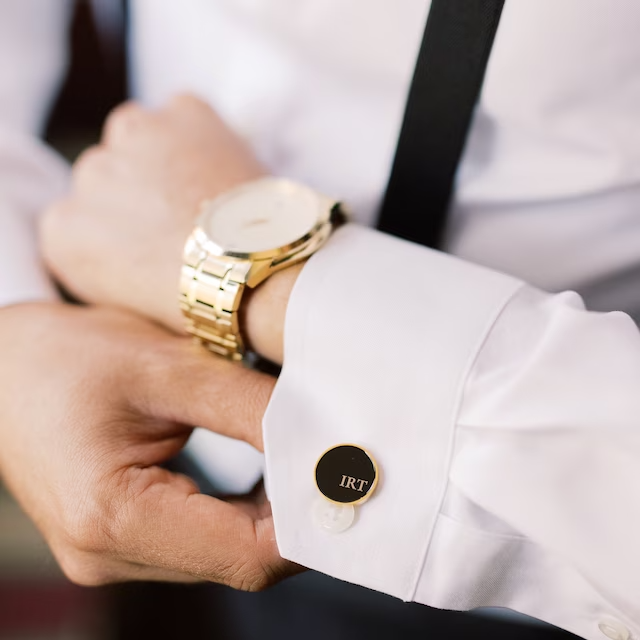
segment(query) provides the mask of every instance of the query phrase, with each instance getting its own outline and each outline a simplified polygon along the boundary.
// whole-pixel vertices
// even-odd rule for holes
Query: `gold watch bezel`
[[[325,243],[333,229],[344,222],[345,215],[340,203],[307,187],[285,178],[262,178],[234,188],[213,199],[205,200],[200,204],[200,214],[183,250],[183,261],[179,286],[179,305],[184,316],[187,331],[216,354],[235,360],[241,360],[246,352],[241,328],[238,324],[238,314],[245,287],[254,288],[276,272],[294,265],[309,257]],[[245,190],[254,189],[257,182],[267,180],[309,189],[317,198],[318,213],[316,222],[308,232],[288,244],[258,252],[242,252],[225,249],[210,238],[203,220],[214,214],[212,207],[224,206],[227,201],[238,196]]]
[[[270,260],[274,262],[280,262],[279,258],[295,254],[321,232],[323,227],[330,223],[332,210],[336,202],[316,192],[313,193],[318,197],[318,217],[316,223],[307,233],[288,244],[262,251],[254,252],[243,252],[225,248],[214,241],[205,230],[204,220],[213,215],[213,208],[218,208],[224,206],[226,202],[239,196],[243,193],[256,188],[256,184],[268,182],[286,185],[296,189],[302,188],[312,190],[306,186],[285,178],[273,177],[265,177],[238,186],[210,200],[205,200],[200,203],[200,213],[196,221],[193,235],[200,246],[210,255],[242,261],[259,262]]]

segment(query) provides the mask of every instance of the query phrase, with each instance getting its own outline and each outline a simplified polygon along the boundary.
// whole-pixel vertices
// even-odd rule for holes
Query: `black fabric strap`
[[[475,106],[481,87],[503,6],[505,0],[433,0],[410,89],[391,174],[379,217],[378,229],[423,245],[437,247],[441,243],[454,180]]]

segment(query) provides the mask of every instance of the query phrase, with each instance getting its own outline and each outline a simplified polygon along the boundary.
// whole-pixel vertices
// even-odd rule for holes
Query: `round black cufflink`
[[[317,523],[321,528],[337,533],[345,530],[351,526],[355,517],[355,506],[363,503],[371,497],[378,483],[378,467],[373,457],[364,448],[351,444],[340,444],[325,451],[316,464],[315,473],[316,485],[324,499],[319,501],[314,508],[314,516]]]

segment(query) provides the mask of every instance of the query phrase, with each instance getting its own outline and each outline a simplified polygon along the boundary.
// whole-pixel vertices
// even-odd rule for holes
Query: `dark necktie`
[[[395,156],[378,223],[380,230],[426,246],[438,247],[442,240],[456,172],[462,153],[505,0],[433,0],[409,92]]]

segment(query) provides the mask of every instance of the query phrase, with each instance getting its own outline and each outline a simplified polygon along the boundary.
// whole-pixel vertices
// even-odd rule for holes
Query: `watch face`
[[[318,223],[320,212],[320,204],[318,196],[313,190],[298,184],[282,179],[267,178],[241,187],[206,205],[201,224],[210,239],[226,252],[243,253],[254,253],[273,250],[292,243],[309,233]]]

